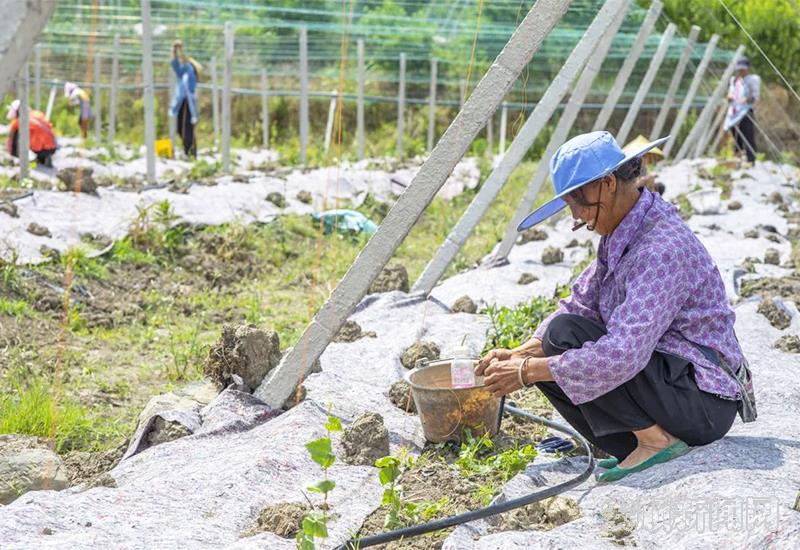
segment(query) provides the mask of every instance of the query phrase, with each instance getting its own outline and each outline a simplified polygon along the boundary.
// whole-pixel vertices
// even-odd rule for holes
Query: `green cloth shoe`
[[[619,461],[617,457],[610,457],[612,458],[601,459],[597,461],[597,467],[607,470],[613,468],[618,465]]]
[[[597,479],[601,482],[609,482],[618,480],[632,473],[639,472],[657,464],[662,463],[686,454],[689,450],[689,446],[684,442],[679,440],[675,443],[663,449],[653,456],[639,464],[629,468],[624,468],[616,466],[599,475]]]

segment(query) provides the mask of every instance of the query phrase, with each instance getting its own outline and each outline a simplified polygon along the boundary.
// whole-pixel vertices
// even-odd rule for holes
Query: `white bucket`
[[[717,188],[692,192],[687,194],[686,196],[695,213],[702,215],[713,214],[719,213],[721,206],[721,196],[722,190]]]

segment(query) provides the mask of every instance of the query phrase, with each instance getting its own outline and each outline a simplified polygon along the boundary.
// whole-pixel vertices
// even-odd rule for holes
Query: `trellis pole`
[[[102,127],[101,104],[101,59],[100,52],[96,52],[94,59],[94,85],[93,89],[94,97],[94,110],[93,115],[94,119],[95,139],[95,144],[99,145],[102,138]]]
[[[116,118],[118,95],[119,63],[119,34],[115,34],[113,41],[112,64],[112,69],[109,104],[108,138],[108,142],[112,145],[115,140]]]
[[[220,120],[219,87],[217,67],[217,57],[212,57],[210,62],[212,87],[212,120],[214,136],[214,141],[215,147],[220,148]]]
[[[155,138],[154,97],[153,78],[152,43],[150,16],[150,0],[141,0],[143,61],[142,70],[143,77],[144,115],[145,121],[144,134],[146,150],[147,181],[151,184],[156,183]]]
[[[30,126],[29,111],[29,72],[28,63],[25,61],[17,79],[17,96],[20,101],[18,116],[19,123],[17,137],[17,153],[20,167],[19,174],[19,178],[20,182],[28,177],[29,161],[28,154],[30,147],[30,135],[29,130]]]
[[[270,121],[268,99],[268,79],[266,69],[262,67],[261,72],[261,77],[260,81],[261,87],[261,109],[262,131],[262,143],[265,148],[269,148]]]
[[[430,78],[429,101],[428,118],[427,141],[427,147],[428,151],[432,151],[434,145],[435,133],[435,124],[437,85],[437,60],[433,57],[430,62]]]
[[[307,31],[306,27],[301,27],[299,31],[299,58],[300,80],[299,130],[300,138],[300,161],[302,165],[307,165],[307,151],[309,139],[309,97],[308,54]]]
[[[650,135],[650,140],[653,141],[661,137],[661,133],[666,122],[670,110],[672,109],[675,97],[683,78],[687,64],[693,52],[700,29],[701,28],[695,25],[691,27],[687,41],[676,68],[653,128]]]
[[[404,158],[404,142],[405,110],[405,88],[406,66],[406,53],[400,53],[399,62],[398,91],[397,133],[397,154],[400,159]]]
[[[232,68],[234,49],[234,30],[231,22],[226,22],[224,28],[224,47],[223,80],[222,107],[222,151],[223,169],[225,173],[231,173],[230,143],[231,135]]]
[[[365,152],[365,133],[364,104],[365,74],[365,55],[364,40],[360,38],[357,42],[357,130],[356,134],[357,142],[357,160],[363,160]]]
[[[503,101],[501,109],[501,113],[499,134],[499,154],[504,156],[506,149],[507,122],[508,118],[508,110],[507,103]]]

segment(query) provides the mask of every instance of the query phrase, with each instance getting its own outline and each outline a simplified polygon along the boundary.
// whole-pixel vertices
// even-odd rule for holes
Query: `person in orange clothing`
[[[29,147],[36,155],[37,164],[52,168],[52,157],[56,150],[57,145],[52,125],[41,112],[34,110],[29,110]],[[11,121],[7,145],[7,149],[12,156],[19,157],[18,150],[18,136],[20,100],[15,100],[10,104],[7,114],[7,119]]]

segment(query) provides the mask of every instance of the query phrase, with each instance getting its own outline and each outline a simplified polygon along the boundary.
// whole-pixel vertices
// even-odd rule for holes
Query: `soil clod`
[[[527,272],[523,272],[520,276],[518,280],[518,284],[522,285],[526,285],[534,282],[539,280],[539,278],[531,273]]]
[[[744,233],[744,237],[750,239],[756,239],[759,237],[759,233],[757,229],[752,229],[750,230],[749,230]]]
[[[225,387],[232,382],[232,374],[240,376],[245,384],[251,389],[256,389],[269,371],[279,364],[281,356],[279,338],[277,332],[260,330],[251,325],[224,325],[220,339],[210,349],[205,362],[204,374],[220,387]]]
[[[266,200],[270,202],[279,208],[284,208],[287,204],[284,195],[278,192],[272,192],[267,195]]]
[[[409,279],[407,270],[402,264],[386,265],[383,269],[372,283],[369,290],[369,294],[394,291],[399,290],[407,293],[409,290]]]
[[[14,218],[18,217],[18,211],[17,206],[13,203],[9,201],[2,201],[0,204],[0,211]]]
[[[580,518],[580,509],[577,503],[570,497],[554,496],[511,511],[501,515],[499,522],[493,531],[524,530],[532,529],[546,531]]]
[[[404,351],[401,358],[401,363],[405,368],[410,369],[414,368],[419,361],[432,361],[440,358],[440,349],[437,344],[427,341],[418,341]]]
[[[770,248],[765,251],[764,260],[764,264],[779,265],[780,263],[780,253],[777,249]]]
[[[128,445],[127,441],[121,445],[107,451],[99,452],[72,451],[66,454],[63,458],[69,480],[71,485],[78,485],[82,483],[94,483],[96,479],[106,474],[118,464],[122,457]]]
[[[417,412],[411,391],[411,387],[409,383],[404,380],[397,380],[390,388],[388,397],[394,405],[405,412],[411,413],[415,413]]]
[[[373,331],[364,332],[358,323],[354,321],[346,321],[333,341],[340,343],[350,343],[365,337],[377,337],[376,333]]]
[[[777,304],[772,298],[766,297],[761,302],[758,307],[757,312],[765,316],[772,326],[780,330],[786,329],[791,324],[791,315],[787,312],[785,308]]]
[[[636,546],[636,542],[633,536],[635,525],[630,519],[615,506],[611,511],[603,514],[606,523],[606,527],[602,532],[602,536],[609,539],[613,543],[622,546]]]
[[[518,244],[525,244],[529,242],[536,241],[545,241],[548,237],[547,233],[543,230],[536,228],[530,228],[520,233],[517,239]]]
[[[65,191],[81,192],[96,195],[98,186],[93,176],[94,170],[90,167],[68,167],[57,170],[56,176],[65,186]]]
[[[32,234],[38,236],[48,237],[52,237],[50,230],[46,227],[35,222],[31,222],[27,227],[27,231]]]
[[[739,210],[742,208],[742,204],[739,200],[735,200],[728,203],[728,207],[727,205],[728,210],[733,211]]]
[[[779,204],[783,204],[784,200],[782,194],[778,191],[774,191],[769,195],[768,200],[769,203],[778,205]]]
[[[466,313],[475,314],[477,311],[477,306],[473,300],[469,296],[465,295],[455,301],[451,307],[451,311],[454,313]]]
[[[775,342],[774,347],[782,351],[790,353],[800,353],[800,338],[796,335],[784,335],[779,339]]]
[[[272,532],[283,538],[291,539],[295,537],[302,527],[302,521],[304,517],[309,511],[309,507],[302,503],[291,502],[289,503],[281,503],[268,506],[262,510],[258,517],[256,526],[245,535],[251,536],[261,532]]]
[[[548,247],[543,251],[541,260],[543,265],[550,265],[562,262],[564,257],[563,251],[559,248],[555,247]]]
[[[567,248],[574,248],[579,246],[579,243],[577,239],[573,239],[564,247]]]
[[[296,196],[297,200],[305,204],[311,204],[313,197],[311,193],[308,191],[302,190],[298,192]]]
[[[382,415],[375,413],[365,413],[360,416],[343,432],[342,445],[345,451],[344,461],[353,465],[373,465],[376,460],[390,454],[389,439],[388,431],[384,425]]]
[[[154,419],[153,426],[147,437],[148,446],[153,446],[168,442],[173,441],[192,434],[190,430],[178,422],[170,421],[165,420],[159,416]]]

